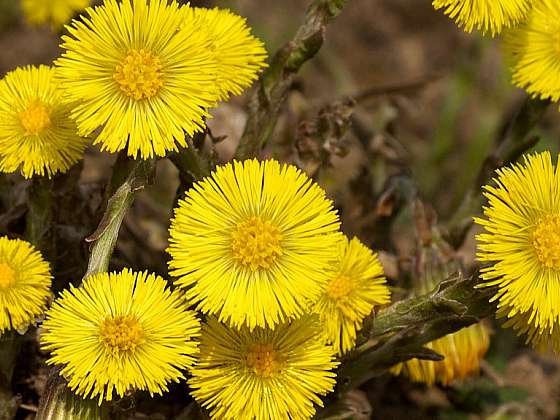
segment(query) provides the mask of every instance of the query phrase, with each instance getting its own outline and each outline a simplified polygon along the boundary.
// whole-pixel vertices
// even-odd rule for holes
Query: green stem
[[[86,241],[92,243],[90,258],[84,279],[93,274],[108,271],[110,259],[116,245],[119,231],[125,215],[134,200],[135,193],[150,183],[154,168],[154,161],[141,161],[131,160],[121,153],[113,169],[112,178],[107,188],[110,192],[114,191],[108,200],[106,211],[97,229]],[[93,401],[83,399],[74,394],[67,386],[66,381],[60,377],[56,371],[51,370],[45,392],[41,400],[36,420],[69,419],[109,419],[107,403],[98,408]]]
[[[110,184],[110,188],[114,188],[114,177],[123,178],[122,167],[127,167],[126,176],[120,185],[109,199],[105,213],[96,231],[85,240],[92,243],[88,267],[84,278],[96,273],[108,271],[110,259],[116,245],[119,231],[123,220],[134,199],[135,193],[146,186],[150,181],[151,174],[154,168],[154,161],[132,161],[117,160],[119,166],[114,169],[113,178]]]
[[[0,335],[0,420],[10,420],[14,418],[18,407],[17,399],[13,395],[11,389],[11,383],[15,364],[21,343],[20,337],[18,337],[18,333],[14,331],[10,331]]]
[[[397,302],[376,316],[369,334],[369,341],[357,349],[343,364],[339,372],[339,392],[344,393],[359,386],[371,378],[380,374],[395,364],[415,357],[430,360],[440,360],[439,356],[423,345],[475,323],[495,312],[495,305],[489,304],[489,300],[496,292],[495,288],[477,288],[477,276],[465,279],[458,275],[441,283],[431,293]]]
[[[95,400],[85,400],[75,396],[72,392],[68,390],[66,381],[55,372],[51,372],[47,384],[48,393],[43,396],[38,412],[35,418],[37,420],[102,420],[115,419],[115,417],[110,415],[108,408],[105,404],[99,406]]]
[[[26,228],[25,235],[26,239],[42,252],[45,258],[48,258],[50,253],[52,236],[51,235],[53,195],[53,180],[43,177],[37,177],[33,179],[28,191],[28,210],[26,218]]]
[[[248,114],[248,119],[236,153],[236,158],[241,160],[257,156],[272,134],[276,124],[280,110],[286,98],[294,77],[304,63],[316,55],[324,42],[326,26],[340,14],[348,0],[314,0],[307,10],[304,23],[299,29],[292,40],[285,44],[273,57],[268,68],[263,72],[257,87],[250,100]]]
[[[213,166],[211,160],[203,156],[196,148],[192,140],[187,137],[188,147],[182,149],[177,153],[171,154],[169,157],[172,163],[179,169],[181,184],[183,188],[190,185],[194,182],[202,179],[210,175]]]

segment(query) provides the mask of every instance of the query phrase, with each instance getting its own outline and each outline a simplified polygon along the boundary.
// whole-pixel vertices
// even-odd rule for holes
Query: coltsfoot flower
[[[19,169],[24,177],[29,178],[35,175],[46,175],[50,177],[58,172],[64,172],[81,159],[88,141],[78,135],[76,125],[70,118],[70,107],[63,99],[60,85],[55,78],[55,69],[42,65],[38,67],[28,66],[9,72],[0,82],[0,172],[14,172]]]
[[[489,264],[482,269],[483,287],[498,286],[499,290],[492,300],[498,302],[498,316],[508,318],[506,324],[527,335],[527,340],[540,348],[552,347],[556,352],[560,352],[560,169],[553,163],[550,152],[546,152],[525,156],[524,163],[497,170],[496,185],[483,187],[489,204],[484,208],[484,218],[475,218],[476,222],[484,228],[485,232],[478,235],[478,260]]]
[[[504,28],[508,28],[518,24],[526,17],[532,5],[532,0],[433,0],[433,6],[437,9],[443,9],[444,13],[454,20],[458,25],[462,27],[468,32],[477,29],[484,33],[490,32],[493,36],[500,33]]]
[[[319,297],[330,278],[330,269],[337,256],[337,243],[340,238],[338,217],[324,191],[295,166],[282,164],[272,160],[266,161],[248,160],[218,167],[209,177],[195,184],[175,211],[170,230],[170,263],[171,275],[178,277],[177,284],[186,289],[186,296],[204,313],[217,314],[220,320],[238,327],[248,325],[251,329],[257,326],[273,328],[284,320],[301,316]]]
[[[238,331],[220,323],[213,317],[203,327],[199,356],[195,366],[191,369],[192,377],[189,382],[194,398],[204,407],[208,408],[213,419],[259,420],[294,419],[309,419],[315,414],[315,405],[323,406],[320,396],[333,390],[336,376],[333,370],[338,364],[335,360],[334,349],[325,344],[318,318],[308,316],[280,325],[274,330],[257,328],[251,332],[246,326]]]
[[[490,343],[488,327],[482,323],[477,323],[429,343],[425,346],[444,356],[444,360],[438,361],[421,360],[414,358],[393,367],[390,371],[395,374],[403,374],[413,381],[425,383],[431,385],[438,383],[446,386],[457,380],[464,379],[479,372],[480,363],[487,351]]]
[[[319,314],[321,320],[325,326],[328,340],[341,355],[352,349],[355,345],[357,332],[360,328],[364,318],[371,313],[375,305],[380,305],[388,303],[390,299],[390,293],[383,275],[383,269],[376,255],[356,238],[349,240],[344,236],[338,244],[338,260],[331,278],[319,300],[314,307],[314,311]]]
[[[543,99],[550,99],[556,102],[560,100],[560,2],[553,0],[540,0],[535,2],[526,21],[516,28],[505,33],[504,42],[504,47],[512,72],[513,83],[519,87],[524,88],[531,96]]]
[[[212,49],[218,65],[217,78],[216,82],[219,93],[219,100],[225,100],[231,95],[237,95],[250,86],[257,77],[259,71],[264,67],[267,54],[263,43],[251,33],[251,29],[247,25],[246,20],[226,9],[186,8],[186,25],[200,26],[201,30],[209,31],[212,41]]]
[[[78,12],[83,10],[89,6],[93,0],[22,0],[21,3],[23,13],[27,22],[34,25],[49,24],[54,30],[58,30],[74,16]]]
[[[22,330],[26,328],[42,315],[46,307],[48,298],[51,294],[50,290],[52,278],[49,265],[40,254],[30,243],[17,239],[9,239],[5,237],[0,237],[0,333],[9,330]]]
[[[207,28],[183,24],[189,6],[180,7],[176,1],[158,0],[106,0],[102,6],[87,9],[88,18],[73,22],[68,28],[71,36],[64,36],[62,47],[65,51],[56,62],[63,85],[70,100],[76,103],[72,113],[81,134],[87,135],[100,128],[95,144],[101,144],[102,149],[114,152],[126,149],[130,156],[146,158],[165,155],[169,151],[178,151],[178,145],[186,147],[185,133],[190,135],[205,128],[204,117],[208,116],[207,109],[216,103],[218,96],[216,85],[217,66],[212,47],[210,32]]]
[[[196,340],[200,334],[200,324],[193,311],[187,310],[182,294],[170,291],[165,280],[153,274],[136,273],[126,269],[119,273],[100,273],[85,279],[80,287],[73,287],[63,292],[47,313],[41,336],[42,347],[52,353],[48,363],[62,366],[62,375],[68,379],[70,388],[80,396],[93,398],[97,397],[100,404],[104,400],[111,400],[114,393],[122,397],[128,390],[147,390],[151,395],[165,392],[169,382],[184,379],[182,370],[192,365],[198,344]]]

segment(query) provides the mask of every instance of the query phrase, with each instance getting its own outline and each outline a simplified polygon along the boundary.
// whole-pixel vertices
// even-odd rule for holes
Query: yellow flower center
[[[268,269],[282,253],[280,242],[281,236],[279,229],[267,221],[263,221],[258,217],[252,217],[246,221],[238,224],[236,229],[232,234],[232,249],[234,259],[243,266],[248,267],[254,272],[260,268]]]
[[[556,215],[550,215],[541,219],[534,230],[532,243],[539,260],[545,267],[560,270],[560,216]]]
[[[113,76],[122,91],[128,96],[138,100],[147,99],[155,96],[163,85],[163,79],[162,66],[159,58],[151,53],[144,50],[132,50],[116,68]]]
[[[116,352],[134,351],[136,347],[144,342],[144,333],[139,321],[134,317],[129,315],[127,316],[120,316],[113,318],[107,318],[101,323],[100,330],[100,336],[102,341],[109,350]]]
[[[246,363],[249,368],[253,369],[256,375],[263,378],[269,378],[275,373],[279,372],[281,368],[281,362],[278,354],[271,344],[252,344],[249,348],[246,358]]]
[[[41,102],[35,102],[30,104],[29,104],[27,108],[19,114],[20,122],[27,135],[34,135],[38,134],[51,126],[51,122],[49,113],[46,107]]]
[[[7,289],[15,284],[15,273],[13,269],[11,267],[4,263],[0,263],[0,289]]]
[[[327,287],[326,294],[331,298],[335,300],[340,300],[348,296],[352,292],[353,288],[353,282],[351,278],[343,275],[340,275],[332,280]]]

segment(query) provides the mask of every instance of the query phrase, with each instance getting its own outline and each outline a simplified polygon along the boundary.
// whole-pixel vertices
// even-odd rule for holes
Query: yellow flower
[[[0,237],[0,333],[12,329],[21,330],[33,323],[36,318],[42,315],[50,295],[51,278],[49,264],[44,261],[40,253],[30,243],[17,239],[11,240],[6,237]]]
[[[465,29],[465,31],[470,32],[474,29],[478,29],[484,33],[490,32],[493,36],[500,33],[504,28],[508,28],[519,24],[527,15],[532,5],[532,0],[433,0],[433,5],[435,9],[444,9],[444,13],[454,20],[457,24]]]
[[[329,279],[329,268],[336,258],[339,224],[337,215],[322,189],[294,166],[281,164],[273,160],[262,162],[248,160],[218,167],[212,175],[194,186],[180,202],[171,223],[169,252],[172,258],[169,265],[173,276],[178,277],[177,283],[186,289],[187,296],[203,313],[218,314],[220,319],[238,327],[247,324],[251,329],[256,326],[273,328],[283,320],[301,316],[318,297]]]
[[[170,291],[161,277],[152,274],[132,272],[126,269],[119,273],[103,273],[94,275],[84,280],[81,287],[65,290],[48,312],[41,337],[42,347],[52,353],[48,363],[62,366],[62,374],[69,379],[69,387],[80,396],[93,398],[98,396],[99,402],[112,399],[114,391],[121,397],[129,390],[147,390],[150,394],[166,392],[168,382],[184,378],[181,370],[192,365],[198,344],[194,339],[200,335],[200,324],[194,313],[186,308],[183,295]]]
[[[63,37],[62,47],[66,50],[56,63],[68,97],[77,103],[72,112],[81,134],[86,135],[101,128],[95,143],[100,143],[103,150],[114,152],[127,149],[129,156],[146,158],[165,155],[167,151],[178,151],[177,144],[186,147],[185,132],[190,135],[203,129],[207,109],[217,102],[216,79],[216,66],[208,29],[182,25],[189,6],[181,7],[174,1],[168,4],[167,0],[125,0],[118,3],[114,0],[106,0],[103,6],[87,9],[89,18],[74,22],[68,29],[71,35]]]
[[[485,186],[485,195],[489,203],[484,209],[485,218],[475,219],[478,224],[484,227],[485,231],[477,236],[479,260],[491,264],[482,269],[483,286],[499,286],[499,290],[492,300],[498,300],[498,316],[510,318],[506,325],[527,334],[527,340],[540,347],[546,347],[550,344],[560,353],[560,170],[553,162],[549,152],[526,156],[523,164],[517,164],[510,168],[502,168],[497,171],[496,186]]]
[[[63,100],[59,85],[55,80],[55,69],[43,65],[38,67],[27,66],[8,73],[0,82],[0,171],[5,172],[13,172],[19,169],[27,179],[35,175],[46,175],[50,177],[57,172],[65,172],[82,157],[88,140],[78,136],[75,123],[70,119],[70,108]]]
[[[36,25],[46,24],[50,24],[54,30],[58,30],[73,17],[75,13],[83,10],[91,4],[93,0],[22,0],[21,4],[24,15],[28,23]]]
[[[557,0],[540,0],[534,2],[534,5],[526,21],[518,27],[505,33],[504,46],[512,71],[513,83],[519,87],[525,88],[531,96],[554,101],[560,101],[560,4]]]
[[[218,77],[216,82],[220,100],[225,100],[232,94],[240,94],[245,88],[249,87],[256,78],[259,71],[265,66],[266,51],[262,42],[251,34],[251,30],[247,25],[246,20],[226,9],[215,8],[211,9],[200,8],[187,9],[186,25],[197,25],[201,28],[210,32],[212,40],[212,49],[218,64]]]
[[[437,382],[446,386],[457,380],[463,379],[479,371],[480,363],[489,348],[489,329],[482,323],[477,323],[429,343],[425,346],[446,357],[441,361],[432,361],[412,359],[392,367],[391,372],[395,374],[403,374],[415,382],[421,382],[431,386]]]
[[[344,237],[340,242],[338,248],[338,260],[334,271],[328,284],[314,309],[319,315],[325,326],[328,339],[341,355],[352,349],[356,341],[356,333],[361,327],[363,319],[371,313],[375,305],[387,304],[390,300],[390,293],[383,275],[383,269],[375,254],[355,237],[350,241]]]
[[[193,390],[191,394],[204,407],[208,408],[213,419],[259,420],[294,419],[310,419],[315,413],[314,404],[323,406],[320,396],[332,391],[335,383],[335,373],[331,371],[339,364],[334,359],[334,349],[324,344],[320,324],[316,318],[307,316],[303,318],[280,325],[274,330],[258,328],[252,331],[245,327],[240,330],[231,329],[211,317],[203,328],[199,358],[191,370],[192,376],[188,383]]]

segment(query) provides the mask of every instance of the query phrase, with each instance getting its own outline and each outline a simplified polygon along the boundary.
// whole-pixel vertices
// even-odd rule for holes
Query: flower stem
[[[111,256],[115,248],[120,228],[125,215],[132,204],[136,192],[142,189],[151,182],[151,178],[154,168],[154,161],[150,160],[132,161],[119,158],[113,172],[112,180],[109,185],[110,189],[117,188],[108,201],[106,210],[96,231],[85,240],[92,243],[87,271],[84,278],[96,273],[108,271]],[[116,182],[115,179],[121,179],[121,182]]]
[[[262,75],[249,103],[248,119],[236,153],[236,158],[241,160],[257,156],[272,134],[276,124],[280,110],[286,98],[294,77],[304,63],[315,56],[324,42],[326,26],[340,14],[348,0],[314,0],[307,10],[304,22],[292,39],[276,52],[269,65]]]
[[[153,160],[131,160],[121,153],[113,169],[112,177],[107,188],[110,195],[106,210],[96,231],[85,240],[92,243],[88,267],[84,278],[96,273],[108,271],[110,259],[116,245],[119,231],[125,215],[134,200],[135,193],[150,183],[155,165]],[[78,397],[68,388],[65,380],[59,377],[58,373],[53,368],[50,373],[48,382],[40,404],[36,420],[67,419],[109,419],[107,404],[102,404],[100,408],[90,401]],[[113,412],[111,419],[116,418]]]

